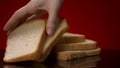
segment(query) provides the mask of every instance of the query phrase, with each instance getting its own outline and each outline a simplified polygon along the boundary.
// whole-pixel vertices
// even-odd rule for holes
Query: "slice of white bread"
[[[90,50],[85,50],[71,51],[65,51],[57,52],[56,54],[56,58],[60,60],[67,60],[74,59],[86,56],[90,56],[99,55],[101,50],[99,47],[98,48]]]
[[[86,50],[93,49],[97,48],[97,42],[92,40],[86,39],[86,40],[82,42],[70,43],[60,43],[56,44],[56,47],[55,45],[54,49],[56,52],[61,51],[67,51],[80,50]]]
[[[83,51],[85,54],[85,56],[90,56],[99,55],[101,51],[101,48],[97,47],[96,49],[88,50],[83,50]]]
[[[61,60],[67,60],[74,59],[86,56],[84,54],[84,52],[80,51],[60,51],[62,52],[58,52],[56,55],[56,59]]]
[[[47,57],[50,53],[52,49],[58,41],[67,30],[68,29],[68,25],[66,20],[61,18],[62,19],[57,19],[57,22],[56,31],[53,36],[47,36],[47,38],[43,47],[41,56],[40,56],[39,60],[36,61],[40,62],[43,62]]]
[[[69,33],[65,33],[61,38],[58,43],[58,44],[61,43],[59,44],[64,43],[70,43],[81,42],[85,41],[85,36],[83,34],[79,34]]]
[[[3,57],[4,62],[14,62],[23,61],[30,60],[34,60],[38,59],[41,51],[40,50],[42,46],[43,42],[45,38],[45,21],[43,20],[37,19],[32,20],[28,21],[14,29],[13,31],[9,33],[7,40],[7,45],[4,58]]]

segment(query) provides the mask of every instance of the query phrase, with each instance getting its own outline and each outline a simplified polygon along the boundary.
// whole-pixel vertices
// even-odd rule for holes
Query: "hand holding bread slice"
[[[7,41],[7,45],[5,55],[3,60],[5,61],[3,62],[16,62],[29,60],[33,60],[41,62],[43,62],[47,57],[54,46],[60,38],[66,31],[68,28],[68,26],[65,19],[57,19],[57,25],[58,23],[55,34],[52,36],[47,36],[47,34],[45,32],[45,25],[46,27],[45,21],[47,20],[34,19],[36,20],[31,20],[26,22],[12,31],[9,35]]]
[[[41,55],[39,59],[38,60],[39,62],[43,62],[47,57],[48,56],[55,45],[66,31],[67,31],[68,27],[67,23],[65,19],[57,19],[57,23],[58,23],[56,30],[56,31],[53,36],[47,36],[46,41],[45,41],[43,46]]]
[[[36,19],[30,20],[21,25],[16,28],[11,32],[9,34],[7,40],[7,44],[4,59],[3,57],[4,62],[16,62],[32,60],[33,61],[44,62],[45,60],[48,56],[50,54],[53,55],[58,55],[54,58],[56,58],[60,60],[68,60],[82,57],[86,56],[90,56],[97,55],[100,53],[100,49],[97,45],[97,42],[92,40],[86,39],[84,35],[82,34],[64,33],[67,31],[68,27],[68,25],[66,19],[59,18],[55,21],[57,22],[56,31],[52,36],[48,36],[46,33],[45,29],[46,23],[46,19]],[[54,51],[54,53],[52,54],[51,53],[51,51]]]

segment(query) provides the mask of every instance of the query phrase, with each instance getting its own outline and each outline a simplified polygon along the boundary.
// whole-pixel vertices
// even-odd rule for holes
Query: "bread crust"
[[[63,35],[60,39],[58,43],[58,44],[61,43],[59,44],[64,43],[72,43],[81,42],[85,41],[85,35],[81,34],[76,34],[67,32],[64,34]]]

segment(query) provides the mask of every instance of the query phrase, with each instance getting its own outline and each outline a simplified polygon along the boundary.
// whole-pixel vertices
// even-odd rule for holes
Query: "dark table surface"
[[[10,64],[6,63],[5,64],[2,60],[4,53],[4,51],[2,50],[0,50],[0,68],[120,68],[120,50],[102,50],[100,55],[98,56],[94,56],[81,58],[67,61],[63,61],[50,59],[50,58],[46,60],[46,61],[42,63],[30,61],[15,63]]]

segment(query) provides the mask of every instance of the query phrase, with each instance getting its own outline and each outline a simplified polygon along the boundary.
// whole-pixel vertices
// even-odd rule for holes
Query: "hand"
[[[14,12],[14,13],[11,18],[10,18],[6,24],[3,29],[5,30],[3,31],[9,31],[16,27],[18,25],[25,21],[30,19],[37,18],[45,12],[43,10],[47,11],[49,15],[46,27],[46,31],[48,35],[53,35],[55,31],[56,23],[55,21],[59,10],[61,5],[63,1],[64,0],[31,0],[30,2],[21,8]]]

